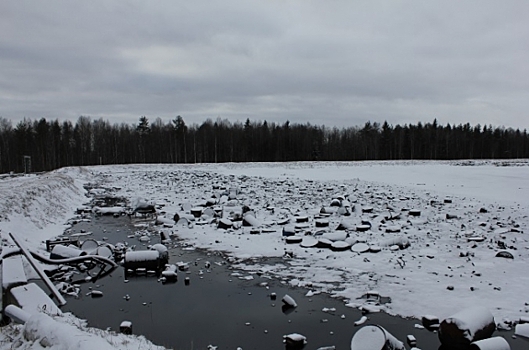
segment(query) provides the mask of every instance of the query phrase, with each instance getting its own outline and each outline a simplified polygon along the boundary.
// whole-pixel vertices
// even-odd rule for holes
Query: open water
[[[345,306],[343,301],[322,294],[306,297],[307,289],[291,288],[279,280],[266,276],[250,273],[232,269],[222,253],[194,250],[177,243],[171,245],[169,263],[185,262],[190,264],[188,271],[178,271],[178,280],[173,283],[163,283],[155,276],[125,276],[124,267],[119,267],[110,275],[94,282],[82,283],[79,298],[69,297],[63,311],[70,311],[79,317],[88,320],[90,326],[118,331],[120,323],[125,320],[132,322],[133,333],[143,335],[154,343],[168,348],[186,350],[207,349],[209,345],[218,346],[217,350],[284,349],[283,336],[292,333],[298,333],[307,337],[306,349],[316,349],[326,346],[333,346],[337,349],[350,349],[351,338],[361,326],[354,326],[354,322],[363,316],[360,311]],[[136,250],[147,249],[135,238],[129,237],[137,230],[128,217],[94,217],[91,222],[81,222],[72,229],[76,232],[84,231],[93,233],[88,238],[99,240],[104,239],[111,243],[126,242],[130,245],[137,245]],[[367,314],[368,320],[364,325],[377,323],[405,343],[407,335],[412,334],[417,340],[417,347],[423,350],[437,350],[440,346],[436,333],[415,327],[421,321],[390,316],[384,313]],[[513,339],[512,332],[495,332],[507,339],[513,350],[529,349],[529,342],[521,338]],[[295,309],[284,310],[281,299],[286,293],[294,298],[298,305]],[[91,290],[103,291],[103,297],[93,299],[89,294]],[[144,245],[160,243],[159,237],[153,236],[151,242]],[[271,293],[276,293],[277,299],[271,300]],[[86,275],[78,275],[82,281]],[[190,284],[184,283],[187,276]],[[207,261],[211,267],[206,268]]]

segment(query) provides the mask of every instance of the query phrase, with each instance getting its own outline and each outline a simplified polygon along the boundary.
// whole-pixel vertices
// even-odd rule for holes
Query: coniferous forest
[[[0,117],[0,173],[30,171],[34,172],[47,171],[67,166],[138,163],[196,163],[241,162],[328,161],[423,159],[433,160],[529,158],[529,138],[526,130],[515,130],[511,128],[464,124],[454,125],[439,125],[436,120],[423,124],[390,125],[386,121],[382,124],[368,121],[364,125],[342,128],[285,122],[281,124],[247,120],[243,123],[208,119],[201,124],[187,125],[181,116],[167,122],[158,118],[152,121],[142,115],[136,124],[112,124],[106,120],[80,116],[76,122],[43,119],[37,120],[24,119],[15,125],[9,120]]]

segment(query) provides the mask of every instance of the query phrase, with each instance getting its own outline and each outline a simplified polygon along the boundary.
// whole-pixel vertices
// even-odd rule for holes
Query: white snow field
[[[363,302],[361,296],[373,290],[392,300],[381,308],[391,314],[410,316],[434,315],[443,319],[471,306],[487,306],[497,321],[517,320],[529,311],[527,264],[529,260],[529,160],[509,161],[475,161],[331,162],[215,164],[185,165],[131,165],[67,168],[45,174],[0,179],[0,229],[3,235],[12,231],[25,239],[28,246],[35,248],[45,239],[61,234],[68,227],[63,225],[88,198],[82,185],[90,182],[95,190],[135,202],[139,200],[157,204],[163,225],[153,227],[201,248],[225,251],[232,255],[238,267],[253,272],[265,271],[295,286],[304,286],[315,292],[323,291],[344,299],[350,307],[360,307]],[[340,251],[296,243],[288,244],[282,230],[303,238],[310,236],[322,242],[340,241],[335,247],[354,247]],[[21,325],[4,330],[0,349],[9,348],[17,341],[22,348],[29,348],[33,340],[7,333]],[[174,214],[189,218],[193,208],[213,208],[188,224],[170,224]],[[246,206],[254,213],[249,226],[242,226],[240,221],[227,220],[242,214],[241,206]],[[222,222],[234,225],[225,229],[217,228],[219,221],[208,215],[216,210],[227,219]],[[112,346],[123,348],[143,339],[131,339]],[[500,252],[513,258],[495,257]],[[347,230],[336,230],[340,224]],[[263,259],[268,257],[278,257],[284,259]]]

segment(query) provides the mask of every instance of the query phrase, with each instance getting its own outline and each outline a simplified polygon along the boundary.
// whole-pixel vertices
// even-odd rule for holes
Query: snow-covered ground
[[[78,206],[87,201],[82,184],[89,182],[111,195],[124,197],[133,202],[140,199],[156,203],[169,221],[176,212],[182,217],[190,215],[190,208],[210,206],[222,209],[225,216],[234,216],[244,204],[253,211],[258,226],[218,229],[217,224],[206,215],[189,225],[180,224],[160,229],[200,247],[226,251],[239,259],[238,266],[249,271],[265,270],[287,280],[294,286],[304,286],[342,297],[353,307],[358,306],[358,298],[370,290],[378,290],[381,295],[391,297],[391,302],[385,306],[386,312],[406,316],[437,315],[441,320],[466,307],[487,305],[499,323],[504,317],[515,321],[529,310],[529,301],[525,296],[529,281],[525,268],[529,262],[529,240],[527,234],[529,223],[529,160],[513,161],[401,162],[277,163],[182,165],[128,165],[62,169],[48,174],[0,180],[0,195],[8,200],[1,202],[1,233],[17,232],[34,248],[42,240],[62,233],[66,221]],[[381,252],[334,251],[326,248],[305,248],[297,244],[286,244],[283,229],[296,231],[296,235],[342,239],[349,243],[363,242],[371,247],[381,247]],[[387,244],[391,240],[409,241],[410,246],[403,250]],[[495,257],[499,251],[509,251],[515,259]],[[357,226],[369,223],[371,229],[357,232]],[[285,253],[293,259],[257,259],[263,257],[283,257]],[[296,223],[296,218],[308,217],[308,223]],[[345,231],[335,230],[340,224],[349,228]],[[341,198],[339,212],[336,206],[335,198]],[[323,206],[329,214],[320,215]],[[342,215],[348,209],[350,215]]]
[[[76,208],[89,200],[82,185],[92,178],[92,173],[81,168],[68,168],[41,175],[31,175],[15,177],[5,177],[0,180],[0,230],[2,238],[8,240],[8,233],[14,233],[25,242],[26,246],[34,250],[44,250],[44,240],[60,235],[69,227],[66,223],[74,215]],[[93,349],[163,349],[141,336],[132,336],[110,332],[88,327],[86,322],[68,313],[51,317],[43,313],[33,315],[25,325],[12,324],[0,328],[0,349]],[[36,278],[36,273],[26,266],[28,275]]]
[[[296,258],[282,264],[240,264],[247,269],[261,268],[290,279],[291,285],[310,285],[352,301],[373,288],[391,299],[387,312],[406,316],[437,315],[444,318],[466,306],[489,305],[497,318],[515,318],[526,313],[524,293],[529,283],[529,277],[524,273],[529,256],[529,245],[526,233],[528,224],[527,211],[529,204],[529,163],[525,161],[500,162],[482,161],[459,162],[377,162],[331,163],[215,164],[192,166],[146,165],[91,168],[93,172],[105,176],[105,185],[120,188],[114,194],[132,199],[137,197],[163,205],[169,219],[174,213],[189,214],[189,208],[204,205],[209,198],[216,198],[218,205],[248,205],[262,224],[260,234],[251,234],[251,227],[227,230],[217,229],[215,224],[195,225],[190,228],[179,226],[167,230],[201,247],[227,251],[239,258],[283,256],[286,250],[291,251]],[[298,226],[297,235],[320,232],[333,232],[342,221],[354,228],[363,221],[369,221],[373,227],[365,232],[348,231],[349,239],[363,241],[371,245],[383,245],[389,238],[406,237],[412,245],[408,249],[394,251],[385,246],[380,253],[334,252],[328,249],[304,248],[296,244],[288,246],[283,239],[281,221],[288,218],[292,224],[296,214],[309,216],[309,224]],[[350,216],[329,215],[329,228],[315,228],[315,218],[338,195],[344,195],[355,209]],[[515,259],[495,258],[499,249],[497,241],[503,241]],[[230,202],[225,196],[231,187],[238,190],[236,199]],[[406,209],[420,210],[420,217],[411,217]],[[400,214],[396,220],[384,220],[385,216]],[[372,213],[363,213],[362,207],[373,207]],[[452,203],[444,203],[448,196]]]

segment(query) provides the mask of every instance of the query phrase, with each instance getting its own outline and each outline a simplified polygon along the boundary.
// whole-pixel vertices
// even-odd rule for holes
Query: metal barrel
[[[404,344],[387,331],[382,327],[377,325],[367,325],[358,330],[353,337],[351,341],[351,350],[405,350]]]

